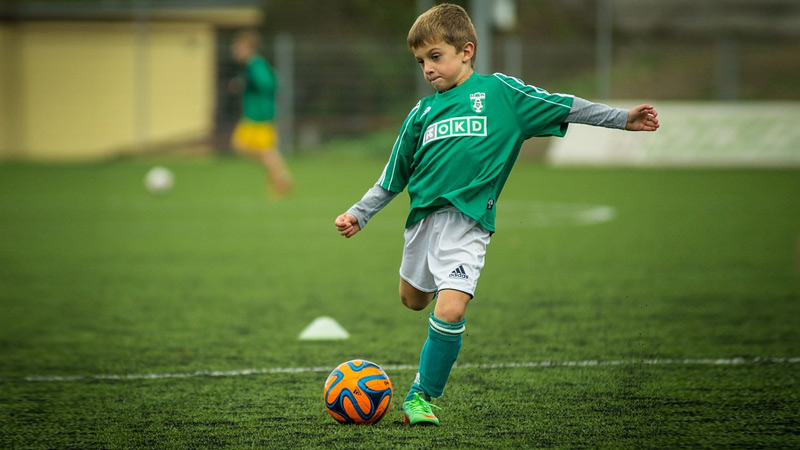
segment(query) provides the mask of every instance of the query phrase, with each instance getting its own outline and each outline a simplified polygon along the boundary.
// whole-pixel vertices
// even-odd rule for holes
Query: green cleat
[[[414,393],[414,398],[411,400],[403,403],[404,423],[412,426],[417,425],[439,425],[439,420],[433,413],[432,408],[442,409],[420,397],[418,393]]]

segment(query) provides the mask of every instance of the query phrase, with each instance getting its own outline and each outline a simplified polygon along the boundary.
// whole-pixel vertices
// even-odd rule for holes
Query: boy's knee
[[[400,291],[400,298],[403,305],[412,310],[416,311],[420,311],[426,308],[433,298],[433,294],[418,292],[412,293]]]
[[[439,296],[433,316],[440,320],[453,323],[460,321],[464,318],[467,306],[472,297],[471,295],[460,291],[450,290],[441,290]]]
[[[403,305],[412,310],[417,311],[423,310],[428,304],[423,302],[416,298],[406,296],[401,293],[400,298]]]
[[[413,287],[403,280],[401,280],[399,292],[402,304],[411,310],[418,311],[425,309],[434,298],[434,294],[420,291]]]
[[[441,306],[438,302],[434,312],[434,317],[445,322],[453,323],[461,321],[465,316],[465,308],[461,307],[457,305],[445,305]]]

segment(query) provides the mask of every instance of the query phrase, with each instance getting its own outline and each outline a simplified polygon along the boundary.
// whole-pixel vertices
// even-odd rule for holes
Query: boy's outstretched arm
[[[340,235],[350,238],[364,228],[371,217],[382,209],[398,195],[381,187],[377,182],[372,188],[367,191],[360,201],[335,219],[335,224]]]
[[[639,105],[627,110],[620,108],[616,108],[600,103],[596,103],[577,97],[573,97],[573,102],[565,123],[576,123],[632,131],[654,131],[659,128],[658,113],[652,105],[646,104]]]
[[[344,213],[337,217],[335,221],[335,224],[340,234],[348,239],[360,231],[360,226],[357,219],[354,215],[348,213]]]
[[[656,131],[660,126],[657,118],[658,113],[652,105],[647,104],[643,104],[634,107],[628,111],[628,117],[625,129],[629,131]]]

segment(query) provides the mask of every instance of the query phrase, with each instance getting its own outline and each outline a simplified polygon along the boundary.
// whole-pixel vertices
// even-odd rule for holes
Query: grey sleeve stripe
[[[620,108],[613,108],[607,105],[599,103],[594,103],[578,97],[575,97],[570,111],[566,120],[569,123],[579,123],[610,128],[625,129],[628,117],[628,111]]]
[[[381,210],[393,200],[399,194],[388,191],[376,183],[373,187],[368,190],[359,202],[358,202],[346,212],[355,216],[358,221],[360,228],[363,229],[371,218],[373,216]]]

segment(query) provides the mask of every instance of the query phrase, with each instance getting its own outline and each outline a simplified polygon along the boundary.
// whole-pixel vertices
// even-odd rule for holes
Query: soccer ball
[[[391,406],[393,390],[390,379],[380,366],[369,361],[356,359],[341,364],[334,369],[328,377],[324,386],[324,401],[328,412],[337,421],[344,424],[373,424],[379,422],[387,413]]]
[[[174,174],[168,169],[161,166],[156,166],[149,170],[146,175],[144,181],[145,186],[148,191],[153,194],[165,194],[171,191],[174,184]]]

